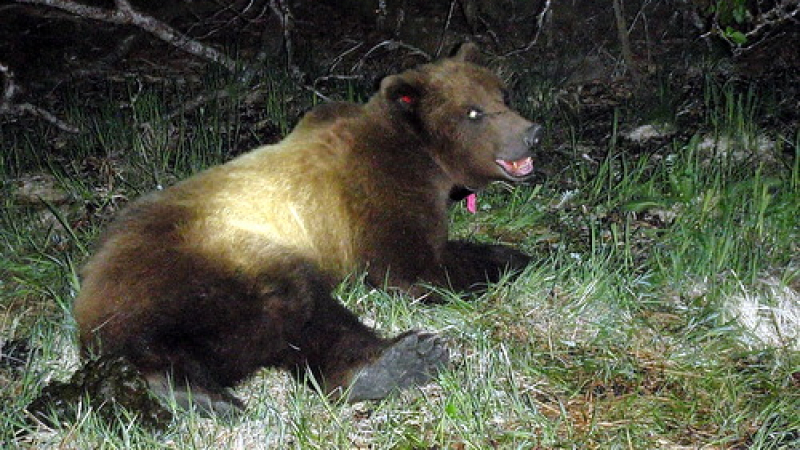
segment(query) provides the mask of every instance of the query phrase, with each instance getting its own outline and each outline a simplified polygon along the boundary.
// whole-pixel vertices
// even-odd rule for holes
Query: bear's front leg
[[[457,292],[469,292],[476,293],[485,291],[489,283],[497,283],[502,276],[508,273],[512,279],[519,275],[531,260],[529,256],[513,248],[503,245],[482,244],[464,241],[448,241],[443,250],[441,260],[441,265],[450,288]]]
[[[442,300],[430,287],[449,289],[459,293],[479,293],[485,291],[489,284],[498,282],[506,273],[512,278],[518,275],[532,260],[529,256],[508,246],[475,243],[466,241],[447,241],[437,245],[431,245],[430,239],[424,239],[431,234],[405,225],[404,232],[380,236],[373,240],[374,244],[365,246],[365,260],[369,261],[367,276],[367,280],[371,285],[395,290],[433,304]]]

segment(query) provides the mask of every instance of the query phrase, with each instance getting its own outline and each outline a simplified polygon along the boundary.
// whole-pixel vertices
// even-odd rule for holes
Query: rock
[[[71,195],[59,185],[59,181],[55,176],[48,174],[26,174],[17,179],[12,181],[15,188],[12,197],[16,203],[41,206],[45,204],[58,205],[69,203],[72,199]]]
[[[623,136],[628,140],[640,145],[652,141],[656,140],[660,141],[669,138],[675,134],[675,127],[670,124],[648,124],[637,127]]]

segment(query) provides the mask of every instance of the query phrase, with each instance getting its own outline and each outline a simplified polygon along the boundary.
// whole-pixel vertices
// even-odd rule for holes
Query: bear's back
[[[318,130],[313,137],[306,135],[301,138],[290,137],[277,144],[259,148],[227,164],[209,170],[180,184],[166,201],[195,212],[192,221],[181,231],[185,241],[197,251],[213,258],[223,258],[245,272],[258,269],[258,261],[275,256],[276,251],[295,252],[313,262],[325,272],[340,278],[355,269],[354,238],[357,233],[345,191],[351,183],[347,179],[348,142],[323,130]]]

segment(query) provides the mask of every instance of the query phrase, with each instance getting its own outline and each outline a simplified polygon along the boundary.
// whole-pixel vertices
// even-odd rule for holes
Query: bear
[[[384,78],[375,94],[364,104],[333,102],[313,107],[281,142],[256,149],[130,203],[107,228],[81,273],[82,285],[73,307],[83,357],[121,355],[141,371],[153,393],[172,396],[179,405],[222,414],[240,410],[244,405],[230,390],[263,367],[287,370],[299,381],[318,386],[326,395],[347,401],[379,400],[398,390],[429,382],[450,358],[444,339],[432,332],[409,331],[388,339],[366,325],[331,295],[337,283],[357,272],[370,284],[433,302],[440,288],[468,294],[482,291],[506,274],[518,274],[530,263],[530,256],[511,247],[448,239],[448,208],[457,194],[479,190],[494,180],[521,181],[531,176],[533,151],[541,140],[541,128],[511,109],[502,80],[483,64],[479,48],[467,42],[452,55]]]

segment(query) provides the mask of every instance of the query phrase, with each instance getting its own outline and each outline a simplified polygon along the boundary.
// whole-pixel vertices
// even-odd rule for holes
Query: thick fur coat
[[[85,353],[124,355],[147,375],[154,388],[189,388],[213,410],[238,402],[226,391],[262,367],[284,367],[302,380],[311,375],[330,393],[348,390],[351,399],[379,398],[398,388],[425,381],[446,359],[446,350],[438,337],[414,331],[392,339],[380,338],[330,295],[332,288],[345,277],[361,270],[369,283],[423,297],[430,295],[429,285],[465,292],[478,290],[508,271],[519,271],[529,262],[527,256],[509,247],[448,240],[447,211],[451,190],[477,190],[494,180],[522,180],[532,172],[530,148],[539,142],[539,128],[509,108],[500,79],[480,64],[478,50],[468,43],[453,57],[383,79],[379,92],[366,104],[334,103],[317,107],[280,143],[260,148],[132,203],[108,229],[97,251],[83,271],[82,289],[73,309]]]

